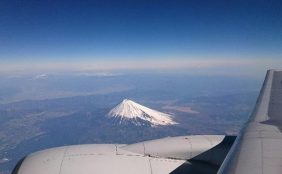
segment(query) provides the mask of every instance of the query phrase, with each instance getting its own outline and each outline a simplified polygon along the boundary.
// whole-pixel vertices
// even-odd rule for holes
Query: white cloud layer
[[[71,72],[86,72],[121,71],[125,70],[140,71],[144,70],[159,71],[187,71],[196,72],[204,74],[217,74],[236,75],[245,74],[254,75],[264,73],[268,69],[282,69],[282,60],[276,59],[272,59],[238,58],[240,59],[232,58],[208,58],[194,59],[188,58],[190,59],[176,59],[154,60],[137,60],[133,61],[127,60],[98,61],[94,61],[60,62],[39,62],[17,63],[4,63],[0,64],[0,74],[13,74],[36,73],[40,72],[44,73]]]

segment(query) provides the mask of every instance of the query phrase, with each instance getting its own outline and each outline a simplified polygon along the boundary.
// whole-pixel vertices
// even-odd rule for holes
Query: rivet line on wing
[[[66,154],[67,152],[68,147],[65,147],[65,148],[61,162],[59,172],[59,174],[61,174],[63,162]]]
[[[185,137],[185,141],[186,139],[190,145],[190,157],[191,159],[193,154],[192,153],[193,148],[192,143],[188,137]]]

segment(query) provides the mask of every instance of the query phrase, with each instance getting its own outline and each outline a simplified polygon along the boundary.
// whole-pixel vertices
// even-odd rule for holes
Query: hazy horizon
[[[226,1],[222,0],[214,1],[129,1],[125,0],[119,1],[108,0],[104,1],[87,1],[81,2],[60,0],[60,1],[22,1],[4,0],[0,2],[0,74],[7,75],[21,75],[31,73],[85,72],[89,71],[102,72],[125,71],[131,72],[138,71],[152,71],[186,72],[209,75],[213,74],[220,75],[243,75],[256,77],[264,75],[267,69],[281,69],[282,65],[282,20],[281,2],[276,0],[266,1]]]

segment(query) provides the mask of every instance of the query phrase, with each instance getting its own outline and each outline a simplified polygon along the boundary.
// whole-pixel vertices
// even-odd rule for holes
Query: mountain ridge
[[[118,118],[120,123],[127,121],[134,123],[136,125],[142,125],[140,122],[144,121],[148,123],[152,126],[158,126],[173,125],[178,123],[174,121],[173,122],[172,116],[166,113],[163,113],[159,111],[151,109],[133,101],[128,99],[124,99],[123,101],[111,110],[110,111],[107,115],[108,117],[113,118]]]

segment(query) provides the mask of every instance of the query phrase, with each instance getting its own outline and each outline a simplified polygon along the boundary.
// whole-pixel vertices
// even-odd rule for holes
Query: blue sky
[[[104,67],[109,63],[114,64],[118,62],[132,67],[140,62],[153,61],[156,65],[160,62],[172,62],[176,60],[181,64],[188,61],[195,62],[219,62],[246,61],[249,65],[258,62],[263,65],[266,61],[269,66],[276,65],[282,65],[282,1],[276,0],[224,0],[218,1],[160,0],[141,1],[131,0],[124,1],[114,0],[93,1],[49,0],[42,1],[34,0],[25,1],[4,0],[0,2],[0,58],[2,66],[14,69],[22,65],[41,64],[48,64],[53,67],[53,64],[84,64],[102,62]],[[218,66],[223,66],[221,62]]]

